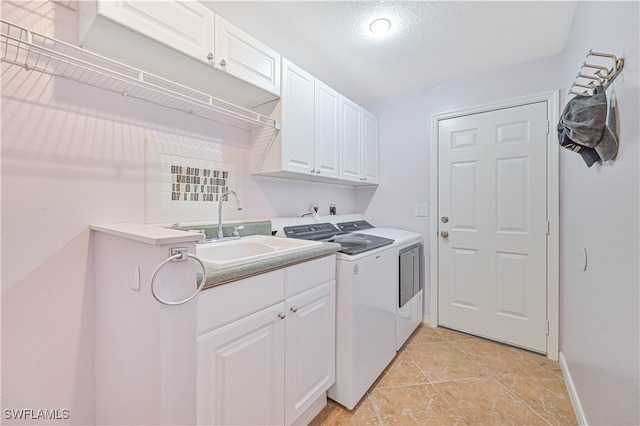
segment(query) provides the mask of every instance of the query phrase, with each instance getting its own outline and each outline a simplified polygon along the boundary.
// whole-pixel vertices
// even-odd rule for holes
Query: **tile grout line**
[[[384,398],[377,400],[375,391],[387,389],[416,388],[405,392],[415,393],[420,387],[425,392],[433,392],[433,397],[440,398],[444,413],[450,410],[447,414],[452,422],[468,423],[467,418],[455,406],[455,392],[447,397],[445,392],[449,387],[452,391],[465,382],[476,380],[497,383],[506,398],[513,398],[513,403],[522,404],[523,410],[528,410],[535,415],[531,419],[537,418],[545,425],[553,425],[553,416],[548,420],[540,413],[546,413],[544,401],[541,412],[535,409],[516,393],[520,388],[511,389],[498,378],[503,376],[518,375],[519,371],[513,371],[509,364],[499,365],[493,364],[492,357],[503,354],[501,350],[493,351],[489,348],[485,351],[482,345],[477,346],[479,352],[473,350],[476,346],[470,342],[468,347],[466,342],[483,341],[495,343],[479,337],[450,334],[448,338],[438,329],[414,333],[402,346],[398,354],[403,356],[402,365],[392,371],[386,370],[382,375],[388,375],[387,383],[392,385],[380,386],[379,379],[367,390],[365,396],[374,414],[366,421],[381,426],[390,425],[395,419],[385,417],[384,405],[378,406],[380,402],[385,402]],[[451,351],[451,356],[462,363],[477,367],[477,371],[461,369],[458,373],[473,374],[468,377],[462,377],[446,380],[432,380],[428,364],[423,365],[427,370],[421,369],[419,363],[421,355],[438,349]],[[524,356],[523,373],[534,373],[554,370],[551,365],[544,364],[539,360]],[[339,411],[334,411],[322,424],[327,425],[342,424],[342,414],[338,415]],[[356,424],[356,417],[346,416],[347,424]],[[455,374],[447,373],[448,367],[440,373],[442,377],[455,376]],[[526,350],[505,345],[518,354]],[[450,361],[443,366],[458,364]],[[402,396],[403,391],[391,392]],[[432,370],[436,377],[440,370]],[[359,421],[365,421],[364,417],[358,416]],[[508,361],[512,354],[505,354]],[[566,382],[562,376],[557,380]],[[433,343],[444,344],[438,346]],[[532,402],[536,403],[535,396]],[[450,356],[445,356],[444,361]],[[344,409],[338,406],[338,410]],[[519,361],[521,357],[514,361]]]
[[[499,380],[494,377],[494,380],[510,394],[514,397],[520,402],[528,408],[538,417],[544,422],[548,425],[552,424],[539,414],[537,410],[527,404],[523,399],[508,388]]]
[[[444,381],[437,382],[433,382],[427,373],[420,368],[413,358],[408,353],[407,355],[409,358],[416,367],[425,377],[429,381],[429,385],[444,401],[447,405],[456,415],[463,423],[468,424],[467,420],[460,413],[451,403],[447,397],[433,384],[436,383],[441,383]],[[446,343],[452,344],[455,349],[459,351],[459,349],[455,347],[452,342],[446,340]],[[457,381],[462,379],[450,380],[453,381]]]
[[[384,426],[384,421],[383,421],[378,408],[370,394],[370,388],[366,393],[366,397],[373,409],[377,419],[380,426]]]

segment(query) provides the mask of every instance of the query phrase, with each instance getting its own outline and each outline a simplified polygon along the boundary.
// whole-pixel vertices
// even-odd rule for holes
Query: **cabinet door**
[[[375,184],[379,183],[379,130],[377,117],[365,110],[363,110],[363,176],[364,182],[371,184]]]
[[[215,19],[215,66],[220,69],[230,74],[276,95],[280,95],[280,64],[281,58],[278,53],[220,17],[216,14]]]
[[[214,13],[199,2],[178,0],[158,1],[129,0],[111,1],[98,0],[98,7],[99,13],[126,27],[133,29],[140,33],[201,61],[205,62],[209,53],[213,52],[214,44]]]
[[[299,418],[335,381],[335,281],[331,281],[290,298],[286,302],[288,310],[285,326],[285,356],[287,363],[285,374],[285,424],[290,424]]]
[[[282,169],[286,171],[309,174],[315,173],[314,162],[314,92],[315,80],[313,76],[283,58],[282,105],[282,127],[281,131],[282,145]]]
[[[350,100],[341,96],[341,151],[340,178],[346,180],[360,182],[362,181],[361,170],[361,156],[362,133],[362,108]]]
[[[339,178],[339,159],[340,123],[340,97],[339,93],[317,79],[315,81],[315,147],[314,152],[315,166],[316,174],[326,177],[335,178]]]
[[[284,313],[284,303],[278,304],[198,337],[197,342],[197,424],[227,425],[232,424],[284,424],[284,321],[278,315]]]

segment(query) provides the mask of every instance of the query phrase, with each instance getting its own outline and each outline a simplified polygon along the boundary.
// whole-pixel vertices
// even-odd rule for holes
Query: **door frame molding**
[[[430,196],[430,234],[429,239],[430,249],[430,320],[432,328],[438,326],[438,289],[439,283],[438,268],[439,260],[438,245],[439,177],[439,121],[469,115],[541,102],[547,102],[547,116],[549,120],[549,132],[547,136],[547,218],[549,222],[549,233],[547,237],[547,319],[549,326],[549,331],[547,335],[547,357],[557,362],[559,354],[559,173],[559,151],[555,124],[559,118],[559,90],[553,90],[520,97],[503,100],[471,107],[447,113],[433,114],[432,121],[431,167],[430,177],[431,181]]]

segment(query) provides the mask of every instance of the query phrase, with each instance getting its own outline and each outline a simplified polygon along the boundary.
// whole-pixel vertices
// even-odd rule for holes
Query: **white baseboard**
[[[423,315],[422,325],[431,326],[431,327],[435,327],[435,325],[433,324],[431,324],[431,319],[429,315]]]
[[[577,418],[578,424],[581,425],[587,426],[587,424],[584,411],[583,410],[574,384],[563,354],[561,350],[559,353],[559,363],[565,379],[565,381],[572,405]]]

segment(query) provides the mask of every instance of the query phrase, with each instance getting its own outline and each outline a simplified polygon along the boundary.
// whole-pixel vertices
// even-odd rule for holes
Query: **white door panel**
[[[335,381],[335,282],[331,281],[315,288],[292,297],[287,302],[287,319],[285,327],[285,359],[287,367],[285,373],[285,424],[291,424],[316,402]]]
[[[361,147],[362,141],[362,108],[353,102],[341,95],[341,142],[340,178],[344,180],[349,180],[359,182],[361,178],[362,151]]]
[[[99,2],[99,9],[100,13],[119,23],[181,52],[190,55],[203,62],[207,60],[207,55],[214,50],[214,13],[205,6],[197,2],[177,0],[159,2],[122,0],[120,1],[105,1]]]
[[[317,79],[315,81],[315,131],[314,152],[315,166],[316,174],[320,174],[324,177],[339,178],[340,120],[340,97],[339,93]]]
[[[205,334],[197,338],[198,357],[197,398],[197,424],[216,425],[245,424],[284,424],[284,372],[285,368],[284,353],[284,321],[277,315],[284,310],[284,303],[280,303]]]
[[[439,239],[439,255],[438,324],[546,353],[547,285],[546,281],[547,165],[547,110],[546,101],[532,104],[448,119],[439,122],[439,232],[449,233]]]
[[[314,168],[314,95],[315,81],[313,76],[287,60],[283,60],[282,93],[282,124],[281,137],[287,141],[282,144],[282,170],[306,174],[310,174]]]
[[[215,15],[215,61],[216,67],[258,87],[276,95],[280,95],[280,68],[281,58],[278,53],[225,20],[221,16]]]

